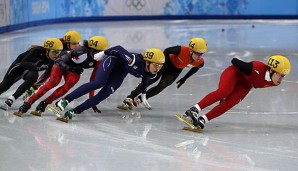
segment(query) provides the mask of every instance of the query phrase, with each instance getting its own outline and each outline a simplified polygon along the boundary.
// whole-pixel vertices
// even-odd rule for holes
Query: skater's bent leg
[[[13,96],[16,100],[18,98],[27,90],[35,83],[38,78],[38,72],[36,71],[29,71],[24,77],[25,82],[24,82],[18,87],[16,91],[13,95]]]
[[[115,73],[116,74],[111,74],[107,84],[94,96],[90,98],[80,105],[78,107],[80,110],[82,112],[94,106],[95,106],[107,98],[117,90],[121,85],[126,75],[127,74],[123,74]]]
[[[119,65],[123,65],[118,61],[117,57],[109,56],[105,58],[104,59],[100,64],[96,73],[95,80],[88,83],[84,84],[78,88],[68,95],[67,94],[67,99],[69,102],[82,96],[94,90],[99,89],[105,86],[111,74],[114,70],[117,70]],[[126,75],[128,74],[126,73],[125,73]]]
[[[80,79],[80,75],[79,74],[75,74],[75,73],[70,72],[68,73],[64,76],[65,82],[65,83],[53,92],[50,96],[45,99],[45,101],[49,104],[50,104],[55,100],[61,97],[67,93],[79,80]]]
[[[19,68],[21,67],[15,67],[15,65],[11,65],[5,75],[1,83],[0,84],[0,94],[1,94],[8,90],[16,81],[20,80],[21,76],[21,73],[24,71]]]
[[[218,89],[210,93],[203,98],[198,104],[201,109],[203,109],[227,97],[233,92],[238,80],[238,77],[239,73],[233,68],[229,67],[225,70],[224,70],[220,78]]]
[[[40,87],[39,88],[29,99],[28,97],[28,101],[31,105],[32,104],[41,97],[45,94],[50,90],[55,87],[60,83],[62,75],[62,71],[61,71],[60,67],[59,67],[55,65],[52,67],[52,71],[49,79],[45,84]],[[50,104],[49,102],[48,104]]]
[[[3,79],[3,80],[0,84],[0,94],[1,94],[8,90],[14,83],[14,78],[7,78]]]
[[[88,93],[93,90],[96,90],[103,87],[104,86],[99,83],[101,82],[95,81],[91,81],[93,82],[86,83],[82,85],[69,94],[67,96],[67,100],[70,102]]]
[[[206,114],[205,114],[209,121],[223,114],[242,101],[249,92],[251,88],[250,86],[238,85],[237,85],[234,90],[231,94],[231,95],[226,98],[223,102],[219,104],[212,109]]]

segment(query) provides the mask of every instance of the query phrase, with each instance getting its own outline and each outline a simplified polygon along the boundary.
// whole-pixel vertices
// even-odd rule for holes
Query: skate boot
[[[30,114],[37,116],[41,116],[41,115],[45,110],[46,106],[48,105],[45,101],[41,101],[36,108],[36,110],[35,111],[31,111]]]
[[[204,126],[206,122],[205,121],[203,117],[198,115],[199,114],[199,110],[195,107],[191,107],[190,109],[185,112],[186,118],[189,121],[197,128],[200,129],[204,129]]]
[[[21,106],[20,107],[18,112],[14,112],[13,114],[17,116],[22,117],[23,113],[25,113],[31,108],[31,104],[28,102],[23,102],[25,103]]]
[[[68,121],[72,119],[72,118],[76,116],[77,113],[75,109],[72,109],[68,111],[63,115],[65,116],[57,117],[57,120],[68,123]]]
[[[7,108],[10,108],[12,106],[13,102],[13,100],[9,98],[8,98],[3,105],[0,105],[0,108],[6,111],[9,109]]]
[[[26,91],[23,97],[21,98],[24,100],[25,100],[29,97],[36,91],[34,87],[31,87],[27,90]]]
[[[63,111],[68,104],[69,103],[68,100],[67,100],[64,98],[61,99],[55,103],[55,106],[59,108],[61,112],[62,111]]]
[[[118,105],[117,108],[124,110],[132,110],[133,108],[134,107],[135,107],[133,103],[133,99],[131,98],[125,98],[122,105]]]
[[[56,102],[54,106],[50,105],[47,106],[47,107],[50,111],[54,113],[59,117],[61,116],[61,111],[63,111],[68,104],[69,102],[64,98],[60,99],[60,100]]]

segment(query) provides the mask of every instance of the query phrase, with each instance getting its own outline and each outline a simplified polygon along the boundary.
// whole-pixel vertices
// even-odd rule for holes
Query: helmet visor
[[[285,77],[285,74],[276,73],[279,78],[281,78]]]

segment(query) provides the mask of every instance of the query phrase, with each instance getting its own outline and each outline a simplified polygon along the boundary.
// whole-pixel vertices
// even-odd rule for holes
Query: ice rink
[[[160,94],[148,100],[154,110],[149,111],[141,106],[132,112],[122,111],[116,108],[128,94],[141,80],[128,75],[120,88],[107,99],[98,105],[103,113],[97,114],[90,110],[78,115],[68,123],[57,121],[55,115],[47,110],[42,117],[36,117],[27,113],[21,118],[12,115],[23,102],[21,98],[15,101],[12,108],[7,111],[0,110],[0,170],[45,171],[51,170],[60,171],[85,171],[89,170],[110,171],[193,171],[202,170],[211,171],[222,170],[290,171],[298,169],[298,107],[297,102],[298,64],[298,21],[294,20],[173,20],[169,21],[134,21],[112,22],[93,22],[58,24],[46,25],[0,34],[0,53],[1,57],[0,70],[1,81],[10,65],[19,54],[23,52],[32,44],[42,45],[44,40],[49,37],[61,37],[69,30],[77,30],[85,40],[96,35],[103,35],[108,39],[110,47],[120,44],[129,50],[135,52],[143,52],[148,48],[156,47],[162,49],[176,45],[188,45],[188,41],[194,37],[202,37],[208,42],[208,52],[203,56],[205,60],[205,66],[187,80],[181,88],[177,89],[174,83]],[[292,66],[291,74],[286,77],[282,85],[274,88],[260,89],[253,89],[249,95],[239,104],[225,114],[208,123],[203,133],[188,132],[180,129],[185,125],[175,117],[176,112],[182,114],[189,108],[196,103],[208,93],[216,89],[221,72],[229,65],[232,58],[236,57],[245,61],[258,60],[266,62],[266,57],[278,54],[285,55],[290,59]],[[4,103],[7,97],[13,94],[20,81],[9,90],[0,96],[0,103]],[[85,70],[77,86],[89,80],[91,70]],[[76,100],[69,105],[68,109],[72,108],[86,100],[88,95]],[[189,69],[185,69],[178,79],[185,75]],[[39,101],[32,106],[34,110]],[[201,112],[207,112],[211,106]],[[39,99],[42,100],[50,94]]]

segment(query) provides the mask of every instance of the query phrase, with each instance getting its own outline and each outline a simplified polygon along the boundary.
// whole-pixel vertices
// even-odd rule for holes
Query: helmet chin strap
[[[49,60],[50,58],[49,54],[50,50],[48,48],[46,51],[46,55]]]
[[[194,53],[195,52],[191,50],[190,53],[191,60],[194,61],[193,57],[192,57]]]
[[[272,81],[272,77],[275,72],[275,70],[274,72],[271,68],[269,71],[269,74]]]
[[[149,63],[148,64],[146,67],[147,67],[147,71],[150,72],[150,66],[151,62],[149,61],[145,61]]]

